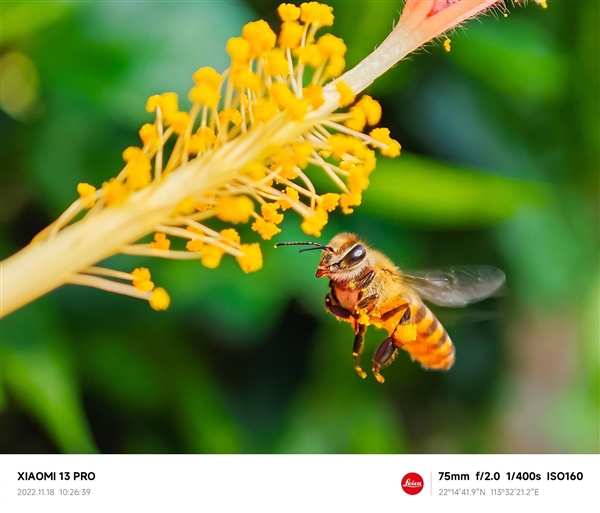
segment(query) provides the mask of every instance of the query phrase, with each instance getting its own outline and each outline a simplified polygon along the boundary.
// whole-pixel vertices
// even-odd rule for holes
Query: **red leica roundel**
[[[418,473],[410,472],[403,477],[401,483],[402,488],[406,493],[411,495],[415,495],[421,492],[424,486],[424,482],[422,477]]]

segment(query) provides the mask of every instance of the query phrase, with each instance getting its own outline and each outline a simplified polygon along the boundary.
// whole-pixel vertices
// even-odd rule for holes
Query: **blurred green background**
[[[351,361],[352,331],[323,310],[327,281],[313,278],[319,255],[264,245],[265,269],[246,277],[231,258],[212,271],[197,263],[115,256],[108,265],[125,271],[141,265],[150,267],[157,284],[168,289],[173,303],[167,312],[155,313],[145,302],[76,286],[65,286],[2,319],[1,451],[11,453],[83,452],[128,453],[599,453],[599,292],[598,246],[599,136],[599,2],[550,2],[546,11],[534,5],[513,9],[508,17],[485,16],[452,34],[452,52],[433,44],[397,65],[368,91],[384,105],[384,124],[403,145],[403,156],[393,161],[381,158],[361,207],[352,216],[334,215],[321,241],[345,229],[359,233],[403,268],[472,264],[496,265],[507,273],[507,294],[463,310],[435,309],[457,346],[457,363],[449,373],[426,372],[403,352],[385,372],[386,384],[357,378]],[[1,45],[1,258],[16,252],[69,205],[81,180],[98,186],[122,168],[121,150],[138,142],[137,129],[152,119],[143,109],[148,95],[173,90],[185,98],[194,70],[208,64],[222,71],[228,63],[224,49],[227,38],[239,35],[243,23],[262,17],[277,28],[276,1],[224,2],[3,2]],[[331,32],[346,39],[350,67],[370,52],[389,33],[402,2],[333,1],[336,22]],[[277,241],[308,239],[299,229],[300,219],[289,216]],[[385,334],[372,328],[367,337],[364,366]],[[255,242],[259,236],[246,228],[242,239]]]

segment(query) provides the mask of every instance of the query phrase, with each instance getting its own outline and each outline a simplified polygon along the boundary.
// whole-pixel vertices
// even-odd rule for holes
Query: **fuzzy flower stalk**
[[[165,310],[171,301],[166,291],[153,283],[150,271],[142,267],[124,272],[95,265],[116,253],[180,259],[196,259],[209,268],[216,268],[225,254],[235,258],[244,272],[254,272],[262,267],[262,255],[259,243],[244,243],[233,226],[217,231],[209,226],[212,218],[234,225],[246,223],[266,241],[278,234],[285,214],[291,211],[300,216],[304,233],[319,237],[330,213],[338,208],[348,215],[359,205],[376,163],[375,149],[389,158],[400,155],[400,146],[385,127],[376,127],[381,117],[381,105],[369,96],[356,97],[371,83],[410,52],[491,7],[506,8],[501,0],[407,0],[398,24],[382,44],[354,68],[344,73],[346,46],[341,39],[321,31],[334,22],[333,9],[322,3],[283,4],[277,9],[282,22],[278,35],[262,20],[245,24],[240,37],[231,38],[226,46],[232,65],[222,73],[206,66],[193,75],[194,84],[189,93],[191,108],[182,110],[176,93],[165,93],[148,98],[146,110],[156,118],[139,129],[141,145],[123,150],[124,167],[116,176],[97,187],[83,182],[77,186],[78,198],[25,248],[2,262],[1,315],[5,315],[63,284],[85,285],[146,300],[154,310]],[[308,174],[317,172],[326,174],[332,191],[318,193]]]

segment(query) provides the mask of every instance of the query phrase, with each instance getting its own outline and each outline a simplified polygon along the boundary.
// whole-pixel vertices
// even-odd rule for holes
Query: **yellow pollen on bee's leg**
[[[355,369],[357,373],[360,378],[365,379],[367,376],[366,372],[364,372],[360,366],[356,365],[355,368]]]
[[[379,383],[383,384],[385,381],[385,379],[378,371],[374,370],[373,369],[374,376]]]
[[[355,361],[355,365],[354,367],[357,373],[360,378],[365,379],[367,375],[362,369],[358,361],[360,355],[356,352],[353,352],[352,355]]]

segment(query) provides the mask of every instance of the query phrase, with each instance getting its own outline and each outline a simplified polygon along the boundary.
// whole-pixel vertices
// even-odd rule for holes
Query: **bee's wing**
[[[487,266],[459,266],[439,269],[402,273],[399,277],[419,294],[422,298],[440,306],[451,307],[463,307],[467,305],[485,299],[493,294],[505,283],[505,274],[499,269]]]

